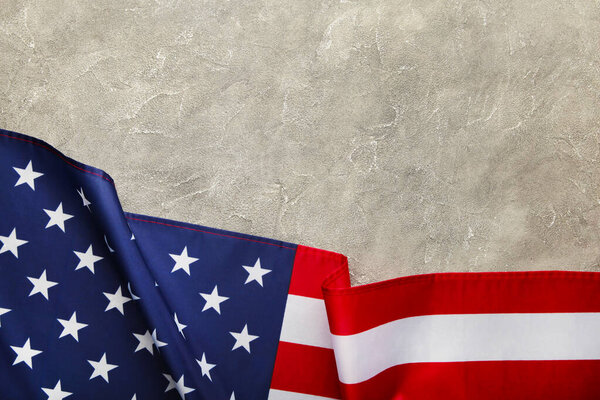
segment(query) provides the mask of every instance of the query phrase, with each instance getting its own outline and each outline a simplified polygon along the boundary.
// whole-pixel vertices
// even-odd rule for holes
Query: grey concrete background
[[[439,271],[559,269],[598,270],[600,259],[600,1],[355,1],[97,0],[90,2],[60,0],[0,1],[0,126],[42,138],[76,159],[106,170],[114,179],[126,210],[302,243],[348,254],[355,284],[412,274]]]

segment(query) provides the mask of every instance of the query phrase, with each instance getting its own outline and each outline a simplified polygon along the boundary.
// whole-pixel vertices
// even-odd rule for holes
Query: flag
[[[123,212],[112,179],[104,172],[72,160],[45,143],[30,137],[2,131],[0,151],[0,213],[0,398],[5,399],[186,399],[265,399],[268,394],[296,248],[294,244]]]
[[[600,399],[600,275],[594,272],[539,271],[531,272],[451,273],[415,276],[349,289],[343,278],[333,277],[324,291],[341,390],[345,399],[414,399],[427,400],[450,399]]]
[[[122,211],[112,178],[104,172],[71,159],[43,141],[3,129],[0,138],[0,399],[260,399],[283,400],[364,399],[600,399],[600,276],[592,272],[452,273],[415,276],[350,288],[347,258],[341,254],[291,243]]]

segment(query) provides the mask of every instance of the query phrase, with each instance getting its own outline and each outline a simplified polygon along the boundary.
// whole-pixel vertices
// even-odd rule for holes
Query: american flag
[[[5,399],[144,399],[167,398],[205,399],[265,399],[268,395],[296,249],[294,244],[123,212],[112,179],[104,172],[72,160],[40,140],[1,130],[0,163],[0,243],[0,398]]]
[[[408,277],[351,288],[346,257],[341,254],[275,240],[123,212],[112,180],[105,172],[70,159],[41,140],[0,129],[0,399],[224,399],[315,400],[336,399],[411,400],[600,399],[600,272],[545,271],[510,273],[447,273]]]

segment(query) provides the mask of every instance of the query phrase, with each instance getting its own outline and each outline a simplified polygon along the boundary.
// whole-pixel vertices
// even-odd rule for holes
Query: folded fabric
[[[112,179],[104,172],[71,159],[39,139],[0,129],[0,398],[5,399],[265,399],[284,400],[309,399],[600,399],[600,274],[590,272],[452,273],[415,276],[351,288],[346,257],[341,254],[266,238],[123,212]]]

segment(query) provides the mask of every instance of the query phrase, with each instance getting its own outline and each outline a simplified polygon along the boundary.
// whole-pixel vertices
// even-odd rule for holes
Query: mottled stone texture
[[[355,284],[423,272],[546,269],[598,270],[600,261],[600,3],[596,1],[348,1],[104,0],[84,1],[48,0],[30,1],[2,0],[0,7],[0,126],[42,138],[73,157],[111,173],[126,210],[292,241],[348,254]]]

